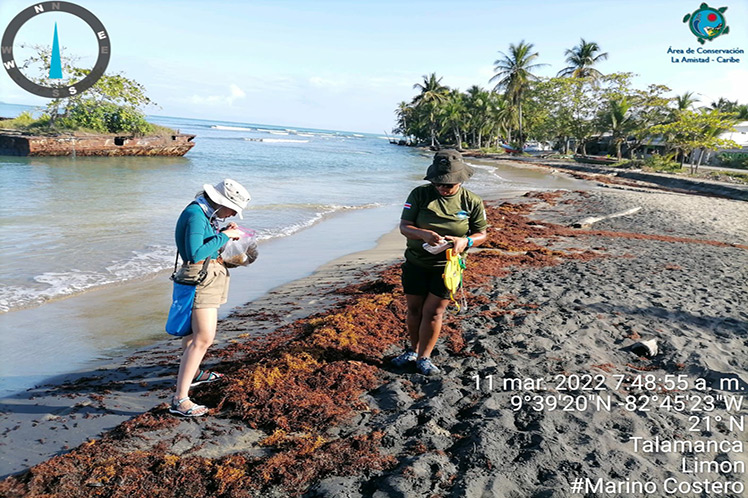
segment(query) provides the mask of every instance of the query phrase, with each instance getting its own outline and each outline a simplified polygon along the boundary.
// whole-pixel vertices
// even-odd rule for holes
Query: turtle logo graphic
[[[725,18],[723,14],[727,9],[727,7],[721,7],[717,9],[709,7],[706,3],[702,3],[699,8],[691,14],[687,14],[683,19],[684,23],[688,22],[688,25],[691,31],[697,38],[700,44],[704,44],[705,40],[712,40],[720,35],[729,33],[729,27],[726,26]]]

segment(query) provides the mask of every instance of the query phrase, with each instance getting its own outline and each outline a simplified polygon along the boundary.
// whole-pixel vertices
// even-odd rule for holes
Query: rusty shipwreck
[[[193,141],[195,135],[178,133],[169,135],[144,136],[90,135],[81,136],[67,135],[37,135],[11,130],[0,130],[0,155],[23,156],[183,156],[195,145]]]

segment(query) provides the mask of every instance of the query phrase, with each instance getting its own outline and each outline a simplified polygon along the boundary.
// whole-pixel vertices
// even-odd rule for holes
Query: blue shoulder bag
[[[179,256],[177,252],[177,257],[175,261],[175,267],[171,277],[173,283],[172,302],[165,327],[167,333],[180,337],[192,334],[191,325],[191,319],[196,290],[196,286],[203,282],[207,275],[207,269],[210,259],[209,257],[204,260],[202,268],[198,274],[194,279],[186,280],[180,280],[177,276],[177,266]]]

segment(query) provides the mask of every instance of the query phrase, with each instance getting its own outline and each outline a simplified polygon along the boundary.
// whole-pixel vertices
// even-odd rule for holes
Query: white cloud
[[[230,86],[231,94],[232,95],[228,98],[230,105],[234,100],[239,99],[246,97],[245,93],[241,88],[236,85],[232,83]]]
[[[190,98],[190,102],[197,104],[225,104],[229,106],[232,106],[236,100],[244,99],[246,97],[246,93],[236,84],[233,83],[229,85],[229,91],[228,95],[216,95],[204,96],[194,95]]]

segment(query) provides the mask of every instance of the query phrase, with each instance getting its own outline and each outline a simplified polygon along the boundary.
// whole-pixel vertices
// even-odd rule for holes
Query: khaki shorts
[[[207,275],[204,281],[196,287],[195,299],[193,309],[214,308],[218,308],[227,301],[230,277],[228,270],[224,265],[219,263],[215,260],[211,260],[207,269]],[[177,277],[196,277],[202,268],[202,263],[183,265],[178,272]]]

